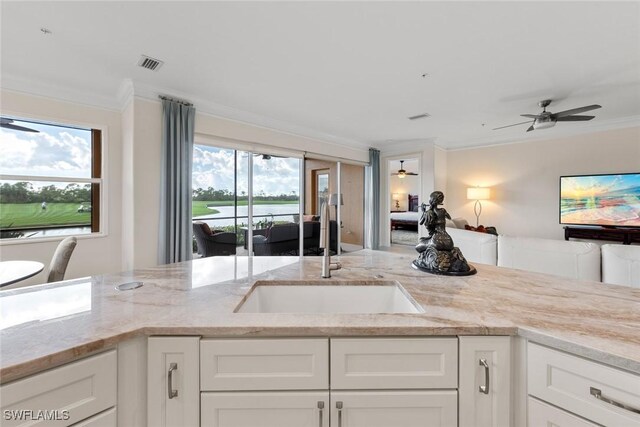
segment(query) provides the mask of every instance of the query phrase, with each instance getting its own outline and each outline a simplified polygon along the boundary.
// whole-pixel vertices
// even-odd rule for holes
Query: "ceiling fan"
[[[595,116],[581,115],[575,115],[577,114],[601,108],[601,106],[596,104],[567,110],[556,113],[547,112],[545,107],[549,106],[552,100],[542,100],[537,104],[544,110],[539,114],[535,115],[531,114],[523,114],[520,116],[534,119],[533,123],[529,120],[524,122],[495,128],[492,130],[496,130],[529,123],[532,123],[527,132],[534,130],[550,128],[554,126],[558,122],[585,121],[592,120]]]
[[[8,118],[2,117],[0,117],[0,127],[15,130],[27,132],[30,132],[39,133],[39,131],[34,129],[29,128],[13,124],[14,120]]]
[[[400,168],[396,173],[392,173],[391,175],[396,176],[401,179],[405,178],[407,176],[416,176],[419,174],[412,172],[407,172],[404,168],[403,166],[404,160],[400,160]]]

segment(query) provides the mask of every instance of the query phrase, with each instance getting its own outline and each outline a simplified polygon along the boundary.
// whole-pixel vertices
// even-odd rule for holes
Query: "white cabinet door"
[[[440,390],[438,391],[395,391],[373,392],[362,391],[352,392],[331,392],[331,427],[457,427],[457,390]]]
[[[329,427],[329,392],[202,392],[201,397],[201,427]]]
[[[454,338],[333,338],[331,342],[331,388],[335,390],[344,390],[365,389],[369,390],[392,389],[453,389],[457,387],[458,341]]]
[[[26,378],[0,386],[0,410],[1,414],[0,425],[6,427],[34,425],[61,426],[69,426],[115,405],[117,388],[117,358],[116,351],[110,351],[74,362]]]
[[[528,425],[530,427],[596,427],[597,425],[577,416],[550,405],[529,396],[528,401],[529,410]]]
[[[510,404],[511,394],[510,389],[511,367],[510,337],[482,336],[460,336],[459,341],[459,407],[460,427],[492,427],[509,426],[511,417]]]
[[[71,426],[72,427],[117,427],[117,412],[115,407],[105,411]]]
[[[148,385],[147,418],[149,426],[159,427],[182,426],[186,427],[199,425],[199,341],[199,337],[149,337],[148,342]]]

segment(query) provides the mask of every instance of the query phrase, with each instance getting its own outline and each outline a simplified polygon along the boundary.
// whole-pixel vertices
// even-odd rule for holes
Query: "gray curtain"
[[[163,99],[161,191],[158,262],[162,264],[184,261],[192,259],[192,190],[191,186],[192,174],[192,160],[194,137],[195,108],[189,104],[167,99]]]
[[[367,200],[366,241],[367,247],[375,250],[379,249],[380,241],[380,151],[372,148],[369,151],[369,164],[365,169],[365,196]]]

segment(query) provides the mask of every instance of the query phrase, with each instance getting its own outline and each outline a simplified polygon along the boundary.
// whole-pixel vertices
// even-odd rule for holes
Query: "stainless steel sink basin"
[[[390,281],[352,282],[347,281],[337,282],[316,281],[302,282],[258,281],[234,311],[238,313],[423,313],[422,309],[398,282]]]

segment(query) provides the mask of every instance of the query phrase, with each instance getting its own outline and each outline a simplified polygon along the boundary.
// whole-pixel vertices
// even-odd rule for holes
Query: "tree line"
[[[39,188],[34,188],[33,184],[29,182],[17,182],[13,184],[5,183],[0,186],[0,203],[40,203],[44,202],[51,203],[78,203],[91,201],[91,184],[85,184],[81,185],[73,183],[68,184],[64,187],[57,187],[53,185],[44,186]]]
[[[199,188],[193,190],[192,198],[196,201],[234,201],[234,192],[226,189],[221,189],[217,190],[209,186],[207,189]],[[263,190],[253,196],[253,200],[267,200],[272,201],[276,200],[289,201],[298,201],[298,196],[296,191],[292,191],[288,194],[282,193],[278,195],[266,194]],[[248,196],[246,191],[241,191],[238,195],[238,200],[247,200]]]

